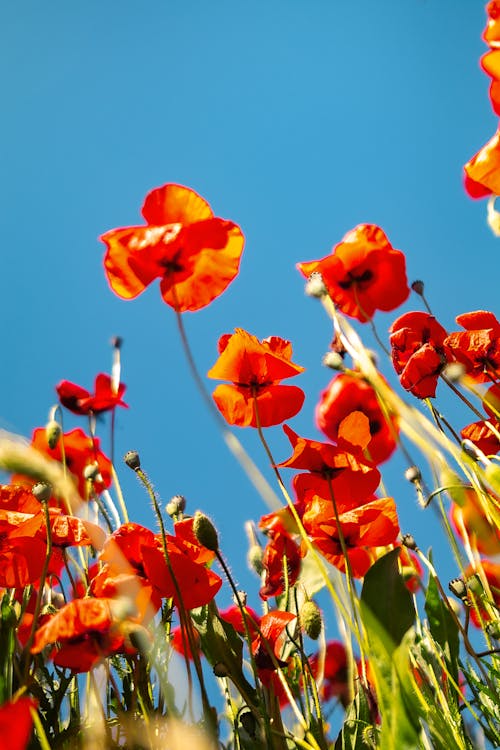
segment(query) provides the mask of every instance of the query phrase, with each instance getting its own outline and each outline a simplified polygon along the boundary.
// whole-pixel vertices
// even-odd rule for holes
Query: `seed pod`
[[[124,461],[132,470],[136,471],[141,468],[140,458],[138,452],[133,450],[131,450],[126,453],[124,457]]]
[[[41,503],[47,503],[52,495],[52,489],[49,484],[43,482],[39,482],[32,487],[32,493],[37,500]]]
[[[55,448],[59,441],[62,432],[60,424],[54,420],[49,420],[45,427],[45,434],[48,446],[51,450]]]
[[[313,640],[317,640],[321,632],[322,626],[322,622],[321,611],[315,602],[311,600],[307,600],[302,606],[300,610],[300,621],[304,632]]]

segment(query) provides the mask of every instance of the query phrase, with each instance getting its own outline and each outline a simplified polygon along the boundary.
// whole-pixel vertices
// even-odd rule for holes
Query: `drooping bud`
[[[322,364],[327,367],[333,370],[340,371],[344,370],[345,367],[342,355],[340,353],[332,351],[328,351],[322,358]]]
[[[449,581],[449,589],[456,597],[460,599],[464,602],[467,598],[467,588],[462,578],[457,578]]]
[[[213,672],[215,676],[221,678],[229,676],[229,672],[228,668],[224,662],[218,662],[214,665],[213,670]]]
[[[409,549],[414,551],[418,549],[418,546],[412,534],[408,533],[407,533],[402,536],[402,544]]]
[[[211,520],[201,512],[197,511],[195,514],[193,522],[193,532],[198,542],[209,550],[215,552],[219,550],[218,535],[216,530]]]
[[[32,487],[32,493],[39,502],[44,504],[48,502],[52,494],[52,489],[50,485],[44,482],[39,482]]]
[[[307,600],[302,606],[300,610],[300,621],[304,632],[313,640],[317,640],[321,632],[322,626],[322,622],[321,611],[315,602],[311,600]]]
[[[328,292],[321,273],[316,271],[311,274],[308,279],[305,286],[305,292],[307,296],[318,298],[322,298],[328,294]]]
[[[254,544],[250,546],[247,555],[247,561],[249,566],[251,570],[253,570],[260,576],[264,570],[263,563],[263,551],[262,547],[258,544]]]
[[[167,504],[165,509],[167,513],[170,517],[176,517],[179,513],[183,513],[186,507],[186,498],[182,495],[178,494],[178,495],[173,496]]]
[[[131,450],[126,453],[124,457],[124,461],[132,470],[137,471],[141,466],[139,454],[137,451]]]
[[[407,468],[404,475],[406,480],[413,484],[420,483],[422,479],[421,470],[415,465],[414,465]]]
[[[420,296],[422,296],[424,292],[424,282],[421,280],[416,280],[411,283],[411,288],[414,292]]]
[[[62,431],[60,424],[56,420],[51,419],[47,423],[45,427],[45,434],[48,446],[51,450],[55,448],[59,441]]]

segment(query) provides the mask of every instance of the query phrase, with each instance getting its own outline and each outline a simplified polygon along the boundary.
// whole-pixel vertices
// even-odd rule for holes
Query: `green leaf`
[[[342,729],[337,738],[334,748],[334,750],[368,750],[376,747],[377,728],[373,724],[368,697],[363,686],[360,683],[355,698],[347,710],[344,722]]]
[[[415,617],[415,611],[411,595],[405,585],[398,568],[399,549],[396,548],[375,562],[366,574],[361,595],[361,603],[362,609],[368,608],[393,642],[394,648],[400,643],[404,635],[414,623]]]
[[[221,619],[218,613],[215,603],[211,603],[202,607],[191,611],[191,617],[200,636],[201,649],[207,660],[212,667],[222,663],[226,667],[227,675],[233,682],[248,705],[255,707],[257,700],[256,690],[244,676],[242,666],[243,642],[231,624]]]
[[[455,620],[441,598],[437,584],[434,578],[430,576],[426,594],[425,605],[425,609],[428,619],[430,632],[435,640],[441,647],[444,653],[447,667],[454,681],[458,683],[459,630]]]

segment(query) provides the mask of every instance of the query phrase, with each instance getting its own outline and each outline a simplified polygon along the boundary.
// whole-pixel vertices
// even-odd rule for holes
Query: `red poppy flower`
[[[335,498],[342,499],[343,503],[358,504],[376,491],[380,481],[380,472],[359,453],[355,455],[331,444],[306,439],[301,437],[285,424],[283,428],[291,443],[294,451],[290,459],[276,466],[306,470],[330,481]]]
[[[381,409],[374,389],[367,383],[358,377],[345,374],[339,374],[331,381],[326,390],[322,392],[315,413],[317,427],[329,438],[333,441],[339,443],[339,431],[342,438],[341,427],[345,419],[356,412],[360,412],[368,417],[369,429],[371,437],[365,449],[365,455],[376,464],[381,463],[389,458],[396,448],[397,423],[394,417],[389,421],[384,415]]]
[[[31,649],[31,653],[40,653],[47,645],[58,644],[59,648],[52,652],[53,664],[79,672],[88,671],[99,663],[104,657],[121,652],[125,649],[125,633],[122,620],[117,620],[112,609],[114,603],[112,599],[96,598],[74,599],[64,606],[36,631],[33,645]]]
[[[168,184],[150,191],[141,210],[147,225],[116,229],[106,232],[100,239],[108,246],[104,261],[105,271],[112,290],[123,299],[136,298],[154,279],[160,279],[161,295],[167,304],[181,312],[203,308],[222,293],[238,273],[244,238],[240,228],[232,222],[215,217],[208,203],[194,191],[181,185]]]
[[[233,626],[237,633],[244,637],[246,636],[246,632],[241,611],[237,605],[231,605],[230,607],[224,610],[219,613],[221,618]],[[261,622],[261,618],[252,608],[245,606],[243,608],[246,615],[246,624],[252,640],[257,637]]]
[[[170,644],[174,651],[175,651],[184,657],[192,661],[194,657],[187,638],[183,639],[182,628],[180,625],[171,629]],[[196,647],[197,652],[201,653],[200,637],[198,632],[192,627],[192,634]]]
[[[464,540],[464,530],[473,543],[481,553],[488,555],[500,555],[500,531],[495,524],[488,520],[476,492],[471,488],[464,488],[464,499],[463,504],[451,503],[450,516],[453,527],[460,538]]]
[[[40,511],[40,502],[36,499],[31,490],[21,485],[10,484],[8,485],[0,485],[0,509],[5,510],[9,510],[35,514]]]
[[[264,615],[261,620],[260,625],[260,632],[252,643],[251,649],[256,665],[259,670],[259,677],[263,678],[262,671],[275,671],[276,665],[283,666],[287,664],[280,659],[283,646],[286,639],[286,628],[297,616],[287,611],[275,610]]]
[[[445,340],[444,344],[449,356],[453,358],[464,365],[468,374],[479,382],[487,382],[491,380],[491,371],[497,378],[500,374],[500,324],[493,313],[486,311],[475,311],[457,316],[456,322],[463,327],[465,331],[451,333]]]
[[[482,198],[491,195],[498,195],[500,192],[500,130],[497,130],[494,136],[465,164],[464,169],[465,174],[464,181],[464,185],[467,192],[471,198]]]
[[[500,50],[496,49],[492,49],[481,58],[481,66],[487,75],[492,78],[489,91],[490,100],[494,111],[497,115],[500,115]]]
[[[395,309],[405,301],[409,295],[409,288],[407,283],[404,253],[392,247],[386,235],[380,227],[370,224],[361,224],[346,234],[341,242],[334,246],[332,254],[320,260],[296,264],[298,268],[307,279],[313,272],[320,272],[331,298],[341,312],[362,322],[366,322],[372,318],[376,310],[389,311]]]
[[[395,321],[390,328],[390,340],[392,351],[392,359],[395,370],[400,377],[401,386],[419,398],[434,397],[439,375],[447,361],[444,352],[443,343],[447,335],[446,331],[436,320],[433,315],[419,311],[406,313]]]
[[[93,483],[93,489],[97,492],[101,492],[111,485],[111,462],[100,450],[100,440],[86,435],[80,428],[64,433],[54,448],[50,448],[47,442],[45,428],[36,428],[33,433],[31,445],[41,453],[61,463],[63,459],[63,452],[62,441],[64,441],[64,453],[67,469],[73,476],[81,497],[85,499],[87,492],[87,481],[84,475],[84,471],[87,465],[97,463],[101,478]],[[12,484],[21,484],[32,486],[37,482],[33,479],[23,475],[13,475]]]
[[[379,498],[347,511],[339,513],[339,521],[353,575],[357,577],[364,577],[373,559],[365,548],[383,546],[393,543],[399,532],[399,526],[395,504],[393,498]],[[342,571],[345,571],[345,561],[340,540],[340,536],[331,501],[315,495],[308,503],[302,519],[304,527],[318,551],[333,565]]]
[[[94,394],[79,386],[67,380],[63,380],[55,387],[61,404],[74,413],[81,415],[87,415],[91,413],[97,414],[114,409],[117,405],[128,409],[128,405],[121,399],[127,387],[122,383],[120,383],[116,392],[113,388],[112,379],[106,373],[101,373],[96,376],[94,387]]]
[[[290,342],[275,336],[259,341],[256,337],[241,329],[235,329],[235,334],[225,334],[220,338],[218,346],[220,356],[215,364],[206,375],[214,379],[231,381],[231,385],[218,385],[213,394],[216,405],[228,423],[233,425],[257,427],[257,411],[261,427],[276,425],[294,416],[301,408],[305,397],[303,391],[298,387],[281,385],[280,380],[300,374],[305,369],[291,362],[292,348]]]
[[[488,415],[488,419],[475,422],[468,425],[460,431],[462,438],[471,440],[481,451],[487,455],[495,455],[500,449],[500,440],[497,434],[488,426],[487,422],[500,434],[500,421],[498,417],[500,413],[500,386],[494,385],[488,390],[483,399],[483,405]]]
[[[285,591],[285,582],[284,565],[286,565],[288,586],[294,586],[299,577],[301,565],[301,555],[298,546],[289,534],[273,532],[264,550],[262,562],[265,573],[264,582],[259,592],[260,597],[264,600],[278,596]]]
[[[6,750],[26,750],[31,735],[33,723],[32,710],[36,710],[37,706],[37,702],[32,698],[27,696],[23,696],[15,700],[8,701],[0,707],[0,732],[1,742]]]
[[[344,707],[347,706],[350,700],[350,692],[348,680],[348,670],[347,653],[344,644],[339,641],[328,641],[326,647],[324,665],[323,680],[320,687],[320,696],[324,701],[328,701],[334,698],[338,698]],[[317,654],[314,654],[309,658],[309,662],[313,676],[318,680],[319,672],[319,659]]]

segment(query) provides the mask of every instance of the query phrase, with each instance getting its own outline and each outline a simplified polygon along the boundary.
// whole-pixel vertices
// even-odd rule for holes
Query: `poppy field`
[[[228,321],[226,333],[213,332],[213,362],[202,371],[185,321],[191,312],[200,315],[244,274],[245,233],[235,217],[221,218],[194,188],[169,182],[151,189],[128,226],[101,229],[102,266],[110,294],[128,302],[148,291],[174,321],[194,395],[212,419],[212,434],[193,438],[193,472],[198,451],[208,452],[216,440],[226,445],[226,458],[254,488],[268,511],[248,507],[246,562],[254,584],[242,591],[211,510],[179,494],[162,499],[139,446],[117,456],[116,433],[126,409],[135,408],[122,379],[122,338],[112,338],[110,372],[98,372],[90,388],[65,378],[54,384],[54,402],[46,422],[34,428],[29,442],[3,431],[0,441],[0,654],[0,747],[15,750],[62,748],[246,750],[470,750],[500,747],[500,321],[493,310],[467,309],[467,301],[450,297],[455,324],[452,330],[436,317],[423,280],[408,278],[406,251],[392,245],[390,228],[362,222],[334,241],[331,251],[309,249],[291,271],[301,278],[306,295],[294,304],[314,306],[325,343],[322,365],[331,380],[321,394],[306,394],[300,382],[305,366],[296,355],[296,342],[272,332],[265,339]],[[500,237],[500,215],[494,204],[500,192],[500,130],[463,166],[463,189],[472,200],[485,200],[485,217],[492,233]],[[401,523],[398,493],[386,487],[387,463],[397,455],[405,468],[398,481],[415,497],[415,511],[440,529],[447,548],[437,554]],[[491,81],[488,106],[500,117],[500,0],[487,3],[481,67]],[[138,523],[126,490],[130,478],[150,512],[151,524]],[[293,420],[308,407],[307,395],[314,400],[315,437],[301,434]],[[245,447],[249,432],[260,445],[257,456]],[[378,312],[392,315],[389,330],[377,324]],[[147,351],[144,367],[150,366],[155,352]],[[449,558],[444,571],[434,558]],[[366,331],[378,350],[366,346]]]

